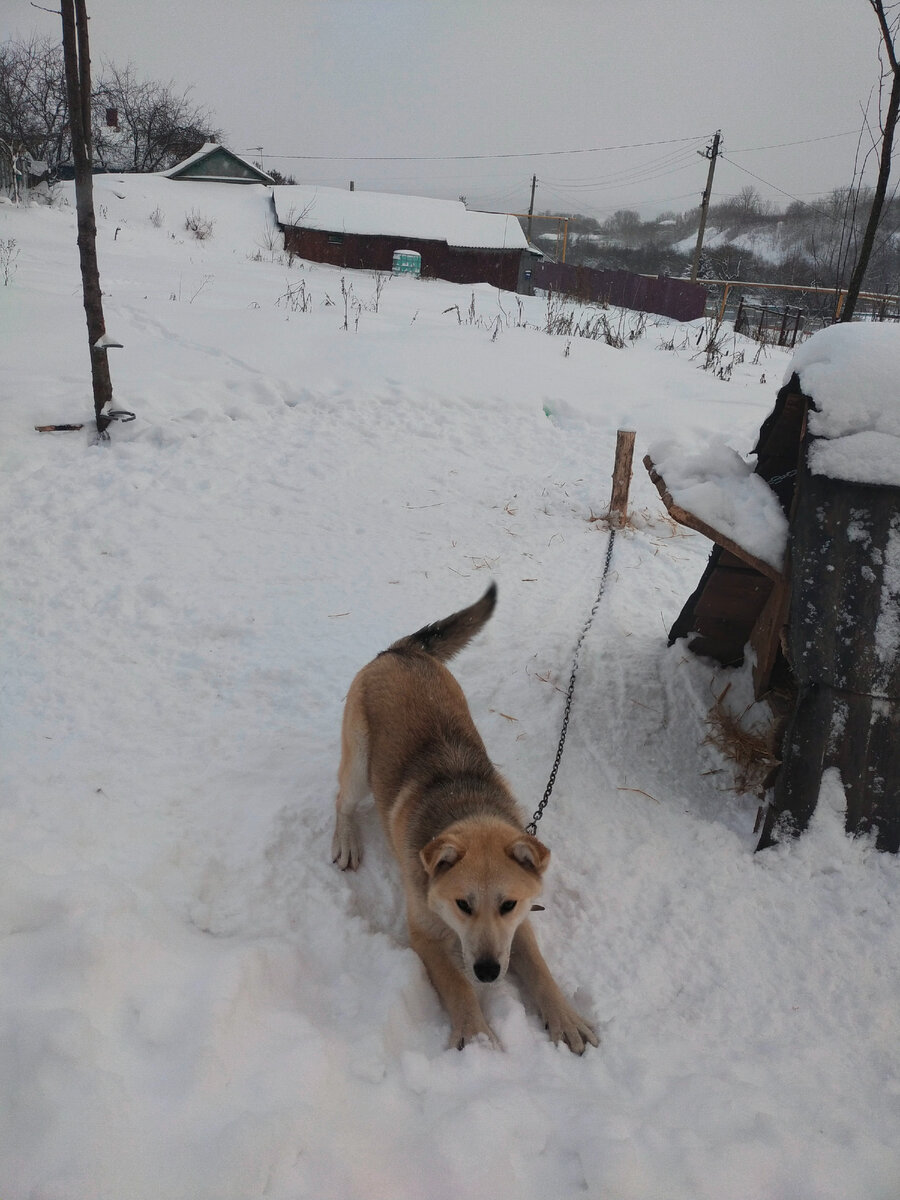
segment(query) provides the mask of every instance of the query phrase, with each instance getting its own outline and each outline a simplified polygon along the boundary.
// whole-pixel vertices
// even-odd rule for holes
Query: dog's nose
[[[500,965],[497,961],[490,959],[483,959],[474,963],[473,969],[477,979],[482,982],[488,983],[496,980],[500,972]]]

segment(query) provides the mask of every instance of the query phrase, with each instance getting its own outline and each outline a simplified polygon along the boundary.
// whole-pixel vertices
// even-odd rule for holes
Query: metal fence
[[[703,317],[707,300],[707,287],[685,280],[659,276],[645,276],[622,270],[603,270],[544,261],[534,265],[533,286],[542,289],[553,289],[588,303],[604,303],[688,321]]]
[[[783,307],[749,302],[742,295],[734,320],[734,332],[743,334],[761,343],[776,344],[781,347],[794,348],[798,338],[804,327],[806,313],[800,307],[787,305]]]
[[[793,309],[802,308],[805,315],[802,332],[806,334],[839,320],[846,295],[846,288],[822,285],[781,284],[762,281],[725,280],[704,280],[709,293],[709,315],[715,315],[718,320],[735,320],[741,307],[751,305],[782,309],[786,292],[794,299]],[[895,321],[900,319],[900,295],[862,291],[853,319],[863,321]]]

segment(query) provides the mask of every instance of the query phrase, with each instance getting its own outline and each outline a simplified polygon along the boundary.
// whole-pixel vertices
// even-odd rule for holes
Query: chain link
[[[541,820],[554,786],[561,761],[566,740],[581,650],[585,637],[590,629],[604,593],[607,580],[609,574],[616,529],[611,526],[606,552],[605,561],[596,599],[576,644],[572,669],[567,690],[560,736],[554,762],[543,797],[533,815],[532,821],[526,826],[526,832],[535,836],[537,823]]]
[[[784,481],[797,475],[797,468],[776,476],[765,481],[772,487]]]

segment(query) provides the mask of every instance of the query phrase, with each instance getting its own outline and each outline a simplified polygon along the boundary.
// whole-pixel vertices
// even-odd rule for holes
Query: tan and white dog
[[[495,983],[511,970],[530,994],[554,1042],[564,1041],[576,1054],[599,1042],[593,1030],[565,999],[541,955],[528,915],[540,890],[550,851],[526,830],[509,787],[490,761],[459,685],[443,663],[466,645],[491,616],[497,599],[494,584],[477,603],[392,644],[359,672],[351,684],[344,711],[333,859],[343,869],[356,869],[361,858],[355,808],[371,789],[403,874],[411,945],[418,952],[452,1022],[451,1045],[460,1048],[481,1035],[498,1042],[482,1012],[475,985]]]

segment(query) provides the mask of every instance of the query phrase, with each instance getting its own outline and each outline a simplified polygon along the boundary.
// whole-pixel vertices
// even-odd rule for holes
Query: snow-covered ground
[[[737,712],[749,702],[747,678],[665,645],[668,628],[700,577],[710,545],[667,521],[640,459],[653,440],[719,438],[746,456],[790,360],[779,350],[754,363],[752,343],[726,383],[699,369],[693,330],[655,320],[628,349],[541,333],[545,301],[407,278],[387,280],[279,258],[265,190],[113,176],[96,180],[100,261],[117,404],[138,414],[100,447],[82,433],[36,434],[34,424],[88,420],[91,406],[72,207],[0,209],[0,244],[16,242],[0,304],[4,388],[0,416],[3,587],[0,842],[0,1194],[4,1200],[570,1200],[895,1200],[900,1193],[900,864],[842,833],[840,781],[829,777],[810,832],[796,843],[753,854],[757,798],[736,792],[730,766],[708,740],[707,711],[728,683]],[[492,623],[455,664],[488,747],[528,811],[539,801],[553,760],[574,644],[593,601],[607,543],[603,524],[617,427],[637,429],[633,524],[617,538],[609,587],[584,647],[565,758],[539,834],[554,852],[538,933],[556,976],[603,1036],[581,1059],[553,1046],[509,983],[486,1000],[504,1049],[446,1050],[448,1023],[407,940],[398,881],[373,812],[364,813],[365,859],[358,874],[342,875],[329,862],[341,702],[354,671],[390,641],[477,598],[494,577],[500,598]],[[183,228],[191,210],[215,225],[202,243]]]

